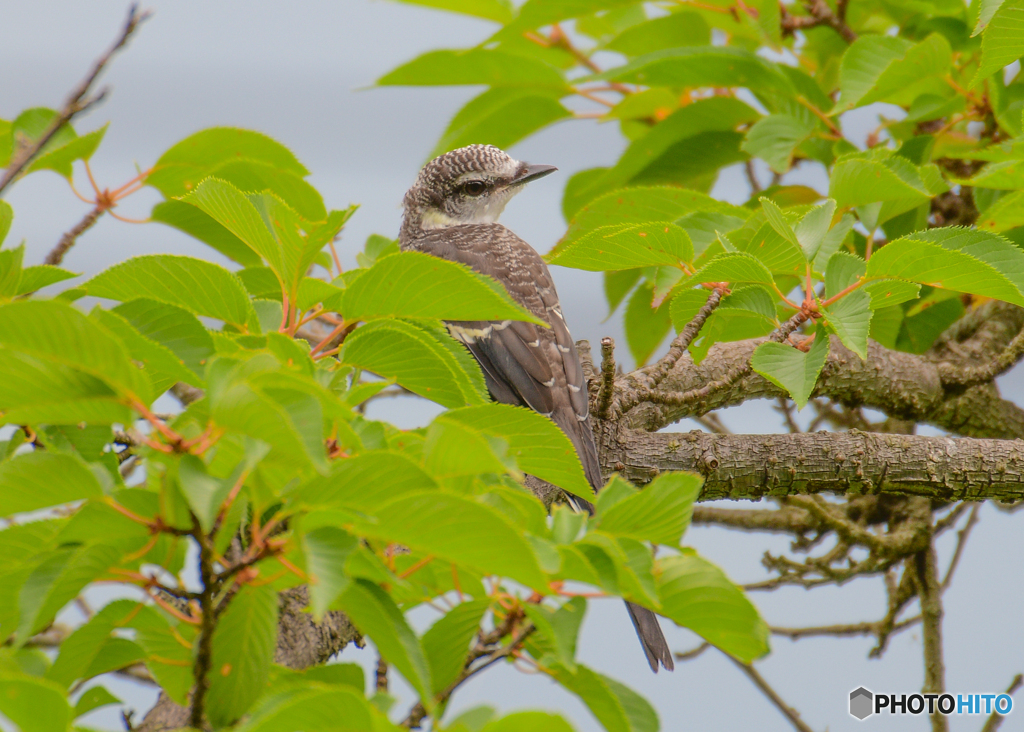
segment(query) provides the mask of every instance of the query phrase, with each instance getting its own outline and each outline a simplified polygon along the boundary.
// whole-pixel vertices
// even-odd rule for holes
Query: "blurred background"
[[[429,49],[473,46],[489,36],[494,26],[483,21],[385,0],[285,3],[247,1],[152,0],[142,6],[155,12],[101,80],[112,88],[108,100],[75,123],[79,134],[112,123],[91,165],[101,187],[117,187],[154,162],[171,144],[203,128],[220,125],[258,129],[290,147],[312,174],[309,179],[332,209],[358,202],[361,207],[344,231],[339,253],[350,264],[369,233],[397,236],[403,195],[457,108],[480,91],[475,88],[372,88],[375,80],[393,67]],[[944,635],[947,688],[952,693],[1001,692],[1024,667],[1024,584],[1021,580],[1022,519],[985,506],[945,599]],[[790,730],[791,725],[729,660],[713,649],[658,676],[651,675],[620,602],[592,601],[580,640],[579,659],[637,690],[658,709],[662,730],[717,729]],[[117,33],[128,9],[125,0],[5,2],[0,2],[0,118],[11,119],[28,106],[58,107]],[[883,693],[919,692],[923,677],[920,634],[913,629],[893,637],[883,660],[867,660],[873,638],[772,640],[773,654],[757,664],[762,674],[813,729],[927,729],[928,719],[881,717],[859,723],[847,714],[847,695],[859,685]],[[502,221],[543,253],[565,232],[560,207],[562,186],[575,170],[614,163],[625,143],[613,123],[569,119],[510,149],[519,160],[558,165],[560,172],[528,187],[507,209]],[[878,620],[886,610],[881,579],[859,579],[842,588],[786,589],[751,595],[769,624],[792,627]],[[131,225],[104,216],[65,258],[63,266],[89,276],[126,257],[150,253],[188,254],[231,265],[216,252],[162,224]],[[56,173],[27,177],[6,196],[17,214],[8,241],[26,241],[26,264],[36,264],[88,210]],[[560,711],[581,731],[601,729],[581,703],[551,681],[504,666],[482,673],[454,696],[449,715],[484,702],[506,711],[536,707]],[[768,577],[759,561],[764,551],[785,552],[785,539],[694,526],[684,539],[742,584]],[[595,341],[608,334],[623,344],[619,314],[608,319],[600,274],[557,268],[553,271],[574,337]],[[734,432],[781,432],[780,417],[766,401],[724,411],[723,420]],[[369,415],[410,428],[426,423],[438,410],[420,399],[378,401]],[[152,690],[129,681],[103,680],[141,719],[156,697]],[[750,191],[740,167],[725,170],[711,194],[737,204],[746,200]],[[121,215],[144,219],[161,196],[147,188],[118,206]],[[879,110],[868,107],[842,119],[850,138],[862,141]],[[820,165],[807,163],[785,179],[823,189],[828,184]],[[1019,367],[999,381],[1004,397],[1024,401],[1024,371]],[[699,638],[664,621],[672,649],[683,652],[699,645]],[[92,728],[123,729],[118,713],[109,707],[81,720]],[[373,668],[375,651],[348,647],[339,658]],[[1024,730],[1024,701],[1020,700],[1002,730]],[[982,718],[952,717],[952,730],[979,730]],[[940,565],[948,562],[956,537],[951,531],[940,545]],[[413,697],[398,683],[399,709],[403,716]],[[416,619],[427,627],[435,618],[426,611]],[[625,346],[616,355],[630,367]],[[698,428],[688,421],[669,430]]]

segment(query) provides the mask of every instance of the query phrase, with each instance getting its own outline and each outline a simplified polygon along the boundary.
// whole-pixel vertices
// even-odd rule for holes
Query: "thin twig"
[[[597,410],[597,416],[601,419],[608,419],[614,394],[614,385],[616,366],[614,358],[614,340],[609,337],[603,337],[601,343],[602,358],[601,375],[601,383],[598,395]]]
[[[828,626],[793,628],[770,626],[769,631],[773,634],[796,640],[803,638],[824,636],[843,637],[870,635],[876,634],[880,626],[880,621],[849,624],[840,624]],[[894,633],[916,625],[921,621],[921,616],[917,616],[901,621],[893,626],[891,632]]]
[[[77,115],[104,99],[108,90],[103,88],[94,96],[88,97],[91,87],[112,57],[124,46],[137,27],[150,16],[149,12],[138,13],[138,5],[133,4],[129,10],[128,17],[120,35],[113,45],[94,65],[91,71],[79,85],[71,92],[62,109],[38,139],[26,146],[19,148],[14,154],[0,182],[0,194],[4,191],[25,167],[33,160],[60,129]]]
[[[752,158],[745,161],[744,166],[745,173],[749,184],[751,188],[752,195],[761,192],[763,188],[756,175]]]
[[[739,366],[735,367],[720,378],[708,383],[701,387],[679,394],[668,394],[660,392],[653,392],[646,397],[650,401],[675,406],[689,404],[701,401],[717,391],[728,387],[753,370],[749,361]],[[774,342],[783,342],[802,324],[809,319],[809,314],[803,311],[799,311],[769,336],[768,340]]]
[[[1006,718],[994,710],[982,728],[980,732],[996,732]],[[1012,681],[1005,693],[1012,696],[1024,683],[1024,675],[1018,673]]]
[[[972,529],[977,522],[980,508],[980,504],[976,504],[972,508],[967,521],[963,528],[957,532],[957,542],[953,556],[950,561],[946,574],[941,583],[940,588],[943,593],[949,587],[954,573],[958,565],[967,539]]]
[[[672,370],[697,336],[708,319],[721,302],[724,290],[716,287],[711,293],[706,302],[673,341],[666,355],[659,360],[648,374],[650,382],[646,388],[636,390],[629,398],[622,401],[615,409],[617,414],[625,413],[641,402],[647,400],[657,387]]]
[[[1016,335],[999,355],[988,363],[982,366],[968,366],[946,362],[939,363],[937,367],[939,376],[944,386],[954,386],[966,388],[991,381],[996,377],[1006,372],[1024,357],[1024,329]]]
[[[682,661],[694,659],[702,654],[711,647],[710,643],[704,642],[689,651],[681,652],[677,652],[673,654],[675,660],[679,660]]]
[[[789,721],[798,732],[814,732],[807,724],[801,720],[799,713],[794,709],[786,704],[782,699],[752,665],[743,663],[729,655],[725,654],[739,669],[745,673],[755,685]]]
[[[66,254],[75,243],[78,237],[94,225],[98,219],[107,209],[101,206],[96,206],[83,217],[84,218],[70,230],[63,235],[55,247],[48,253],[44,260],[44,264],[56,266],[60,264]]]

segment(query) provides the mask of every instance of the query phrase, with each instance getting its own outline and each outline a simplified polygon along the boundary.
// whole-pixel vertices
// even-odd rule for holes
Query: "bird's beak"
[[[512,185],[521,185],[545,176],[557,170],[556,166],[539,164],[537,165],[526,165],[512,181]]]

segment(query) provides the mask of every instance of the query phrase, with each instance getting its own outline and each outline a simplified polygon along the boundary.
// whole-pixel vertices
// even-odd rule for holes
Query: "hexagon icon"
[[[857,719],[862,721],[873,714],[873,693],[864,687],[859,687],[850,693],[849,700],[849,713]]]

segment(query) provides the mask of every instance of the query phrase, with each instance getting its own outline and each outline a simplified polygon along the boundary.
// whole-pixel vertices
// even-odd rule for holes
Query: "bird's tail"
[[[659,669],[659,663],[670,671],[674,670],[674,660],[656,615],[649,609],[627,601],[626,606],[638,637],[652,671],[657,673]]]

